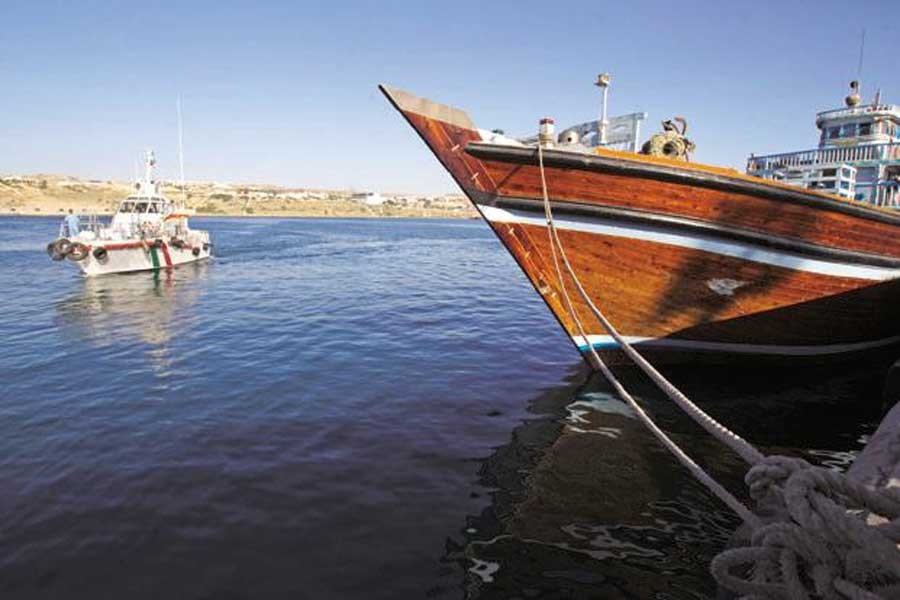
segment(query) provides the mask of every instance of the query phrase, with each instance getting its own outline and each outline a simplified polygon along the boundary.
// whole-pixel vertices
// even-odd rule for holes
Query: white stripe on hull
[[[152,270],[154,267],[150,253],[142,248],[128,248],[108,251],[107,258],[102,262],[97,260],[90,254],[84,260],[75,262],[85,276],[92,276],[139,271]],[[205,260],[210,257],[210,253],[201,249],[199,256],[194,256],[189,249],[179,249],[169,246],[168,250],[174,266]],[[165,258],[161,248],[156,250],[160,269],[166,268]]]
[[[879,281],[894,279],[900,277],[900,269],[873,266],[848,264],[841,262],[802,256],[794,253],[780,251],[729,241],[724,241],[705,236],[671,232],[648,226],[618,224],[611,221],[567,216],[563,218],[553,218],[557,229],[597,234],[646,241],[698,250],[760,263],[824,275]],[[505,209],[484,205],[477,205],[485,218],[492,223],[516,223],[546,227],[546,220],[529,212]]]
[[[900,343],[900,335],[873,341],[838,344],[810,345],[785,345],[751,344],[687,340],[672,338],[655,338],[636,336],[621,336],[630,344],[634,344],[641,348],[655,348],[675,350],[688,350],[706,352],[719,352],[741,354],[794,356],[816,356],[838,354],[876,349]],[[587,335],[587,343],[583,336],[574,336],[573,340],[582,352],[587,351],[589,342],[597,349],[612,349],[620,347],[610,335]]]

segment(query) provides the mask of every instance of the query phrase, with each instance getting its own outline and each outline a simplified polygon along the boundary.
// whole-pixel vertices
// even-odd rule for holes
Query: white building
[[[352,194],[351,200],[371,206],[380,206],[384,204],[387,199],[377,192],[361,192]]]

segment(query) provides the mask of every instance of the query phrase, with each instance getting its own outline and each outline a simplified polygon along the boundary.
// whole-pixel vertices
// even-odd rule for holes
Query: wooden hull
[[[625,337],[664,360],[800,358],[818,360],[896,347],[900,339],[900,215],[859,206],[822,194],[768,182],[732,171],[604,150],[595,155],[549,149],[544,156],[548,193],[560,239],[586,292]],[[585,353],[589,343],[613,360],[619,357],[613,341],[575,291],[574,282],[565,274],[561,283],[553,262],[545,216],[540,176],[535,148],[486,144],[463,112],[383,87],[386,94],[438,157],[503,242],[578,348]],[[562,300],[561,285],[565,285],[588,335],[584,340]]]

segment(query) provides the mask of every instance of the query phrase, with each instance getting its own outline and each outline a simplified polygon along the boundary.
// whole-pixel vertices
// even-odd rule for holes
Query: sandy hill
[[[371,206],[354,200],[350,191],[284,187],[261,184],[239,184],[204,182],[187,182],[185,193],[187,205],[202,215],[248,215],[358,217],[474,217],[475,213],[463,196],[455,195],[433,197],[394,194],[385,196],[386,200],[381,206]],[[134,189],[130,183],[107,180],[87,180],[51,174],[35,174],[20,176],[0,176],[0,214],[54,215],[67,212],[70,208],[81,214],[109,214]],[[181,188],[177,183],[165,182],[162,191],[171,201],[181,199]]]

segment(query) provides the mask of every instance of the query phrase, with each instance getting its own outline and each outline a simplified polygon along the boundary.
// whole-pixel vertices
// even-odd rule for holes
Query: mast
[[[183,130],[182,119],[181,100],[179,95],[176,102],[177,106],[178,136],[178,142],[181,188],[181,204],[180,208],[184,209],[186,205],[185,177],[184,172],[183,139]]]
[[[595,85],[601,88],[602,92],[601,113],[598,128],[598,145],[605,145],[607,142],[607,131],[609,123],[607,117],[607,108],[608,90],[611,80],[611,75],[608,73],[601,73],[598,77]]]
[[[146,150],[145,167],[145,189],[151,193],[155,193],[155,181],[154,174],[156,165],[155,152],[151,149]]]

